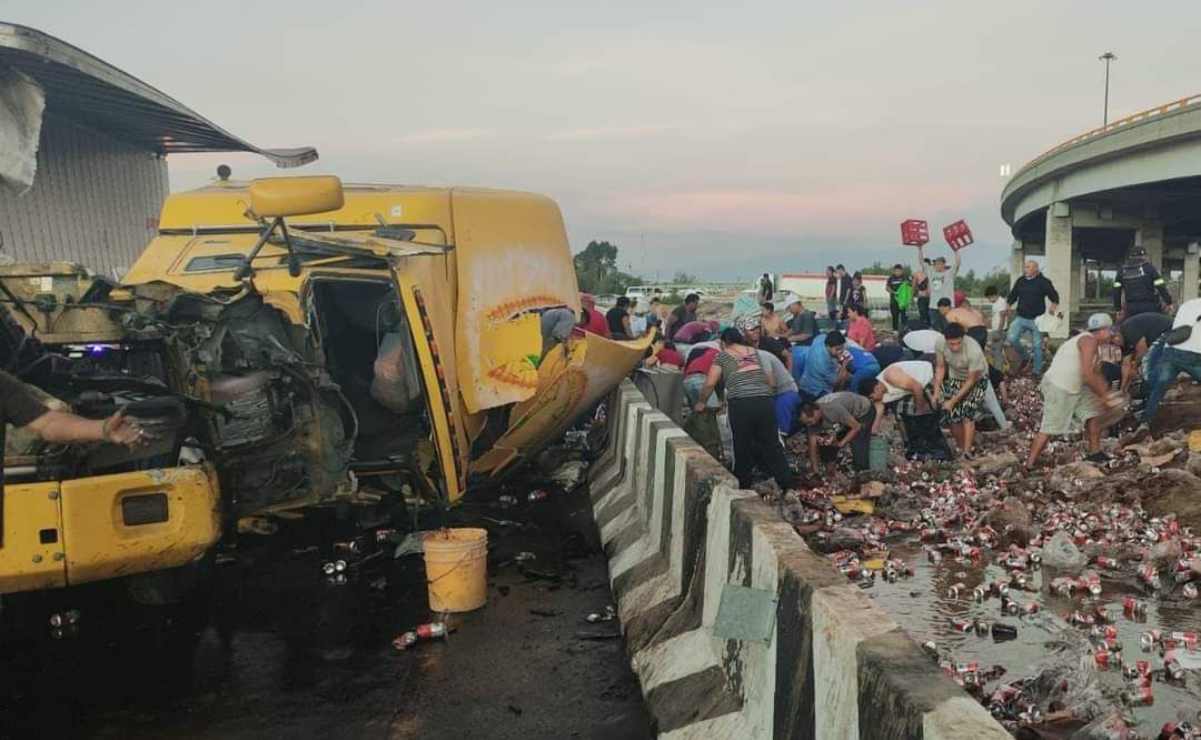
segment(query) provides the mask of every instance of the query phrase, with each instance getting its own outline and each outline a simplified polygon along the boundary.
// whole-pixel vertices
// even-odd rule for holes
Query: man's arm
[[[1104,401],[1108,396],[1111,390],[1103,375],[1097,371],[1096,363],[1098,346],[1096,338],[1091,335],[1085,335],[1078,343],[1081,356],[1081,366],[1084,374],[1083,379],[1086,385]]]
[[[1153,278],[1153,285],[1160,298],[1161,302],[1169,314],[1172,307],[1172,297],[1166,286],[1166,282],[1153,265],[1148,264],[1147,268],[1150,272]]]
[[[935,357],[935,371],[932,390],[936,406],[941,403],[942,397],[942,384],[945,376],[946,370],[945,360],[941,352],[936,352]]]
[[[850,372],[848,367],[848,363],[844,361],[840,361],[838,370],[835,378],[833,382],[833,386],[835,390],[842,387],[847,381],[850,376]]]
[[[1011,306],[1017,303],[1018,299],[1018,280],[1022,279],[1019,275],[1014,281],[1008,294],[1006,300],[1007,305]]]
[[[872,435],[878,434],[885,414],[885,410],[883,402],[875,402],[873,405],[875,412],[875,416],[871,430]]]
[[[65,411],[48,411],[29,423],[27,427],[45,441],[58,443],[89,442],[104,441],[122,445],[133,446],[148,441],[146,434],[134,420],[127,417],[123,409],[104,420],[90,420]]]
[[[811,470],[816,471],[820,468],[818,456],[818,438],[816,433],[812,429],[808,433],[808,454]]]
[[[1121,378],[1119,387],[1122,392],[1126,392],[1134,377],[1136,364],[1135,359],[1131,354],[1123,358],[1121,369]]]
[[[840,448],[845,447],[853,441],[859,435],[862,426],[857,420],[852,417],[845,420],[849,430],[845,436],[837,443]]]
[[[1060,296],[1050,279],[1043,275],[1045,282],[1045,288],[1046,298],[1050,300],[1051,304],[1050,308],[1050,312],[1054,314],[1058,312],[1058,305],[1060,300]]]
[[[977,370],[969,371],[968,377],[961,385],[959,391],[947,402],[952,409],[961,402],[983,376],[981,372]]]

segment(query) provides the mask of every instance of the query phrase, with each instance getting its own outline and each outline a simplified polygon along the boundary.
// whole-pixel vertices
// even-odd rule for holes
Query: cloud
[[[488,129],[432,129],[407,133],[395,139],[395,143],[404,144],[430,144],[453,143],[482,140],[495,136],[495,131]]]
[[[663,125],[645,125],[638,126],[587,128],[560,131],[552,133],[547,136],[548,141],[563,141],[567,142],[607,140],[625,140],[655,136],[675,131],[675,127]]]
[[[957,184],[877,183],[831,184],[819,190],[799,191],[756,189],[718,189],[677,192],[645,192],[619,196],[608,205],[620,220],[671,229],[715,228],[757,233],[801,232],[831,234],[860,234],[893,229],[897,223],[915,213],[957,211],[969,208],[982,197],[989,198],[993,193],[974,193]]]

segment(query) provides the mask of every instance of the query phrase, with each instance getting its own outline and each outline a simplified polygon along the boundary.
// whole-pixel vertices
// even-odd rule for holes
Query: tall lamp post
[[[1097,58],[1105,63],[1105,88],[1104,97],[1103,120],[1103,128],[1108,124],[1108,106],[1110,70],[1110,63],[1118,58],[1114,53],[1108,51]]]

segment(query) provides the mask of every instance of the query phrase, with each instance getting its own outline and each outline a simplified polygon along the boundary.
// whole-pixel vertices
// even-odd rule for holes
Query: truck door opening
[[[425,475],[437,470],[428,402],[410,324],[392,281],[336,278],[314,278],[310,285],[316,330],[328,371],[353,409],[359,423],[351,466],[360,477],[405,469]]]

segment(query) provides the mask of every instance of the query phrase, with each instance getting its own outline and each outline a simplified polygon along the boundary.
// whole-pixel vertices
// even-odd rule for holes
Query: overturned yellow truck
[[[157,235],[120,284],[97,280],[69,264],[0,267],[7,369],[78,413],[100,418],[122,407],[156,433],[153,446],[133,451],[108,445],[50,445],[11,429],[5,451],[0,596],[119,579],[141,600],[168,601],[224,536],[271,535],[332,507],[361,530],[403,524],[405,500],[452,506],[474,483],[510,472],[562,433],[636,365],[647,345],[584,335],[544,352],[539,316],[548,309],[580,310],[577,283],[559,208],[543,196],[496,190],[344,185],[334,176],[223,182],[167,199]]]

